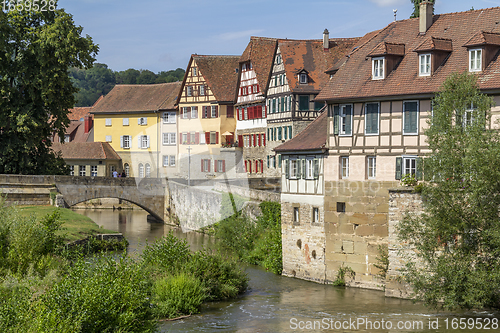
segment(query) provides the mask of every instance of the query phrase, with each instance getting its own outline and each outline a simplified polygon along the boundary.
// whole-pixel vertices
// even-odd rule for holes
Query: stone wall
[[[254,200],[261,201],[269,201],[280,202],[280,193],[252,189],[248,187],[234,185],[230,184],[228,185],[224,183],[214,183],[214,190],[219,191],[226,192],[230,192],[237,195]]]
[[[389,232],[388,225],[389,201],[389,189],[399,186],[399,181],[390,182],[366,181],[339,181],[325,181],[325,249],[326,278],[327,282],[334,281],[340,267],[349,266],[356,274],[354,280],[348,281],[348,285],[371,289],[383,289],[383,283],[377,275],[380,270],[373,265],[378,264],[379,246],[387,246]]]
[[[401,274],[400,271],[405,265],[405,256],[412,256],[413,250],[405,243],[399,241],[397,235],[397,225],[403,218],[406,213],[415,214],[421,214],[423,210],[421,194],[417,193],[413,193],[413,188],[400,188],[389,191],[389,237],[388,241],[389,257],[389,269],[387,275],[387,282],[385,292],[386,296],[402,298],[410,298],[411,288],[400,279]]]

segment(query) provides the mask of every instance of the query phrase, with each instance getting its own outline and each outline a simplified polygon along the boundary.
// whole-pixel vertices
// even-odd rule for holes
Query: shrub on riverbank
[[[280,203],[274,202],[264,202],[259,205],[263,214],[254,221],[238,212],[232,216],[221,221],[213,227],[215,237],[219,240],[218,245],[221,251],[235,255],[239,260],[253,264],[262,266],[276,274],[281,274],[282,270],[282,249],[281,226],[281,207]]]

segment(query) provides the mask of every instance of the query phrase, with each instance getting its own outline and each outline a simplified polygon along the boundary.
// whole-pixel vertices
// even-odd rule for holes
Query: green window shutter
[[[350,105],[346,105],[345,109],[346,125],[346,129],[345,134],[347,135],[351,135],[352,133],[351,124],[352,126],[352,106]]]
[[[284,160],[285,166],[285,178],[288,179],[289,179],[289,161],[286,157]]]
[[[333,116],[334,124],[334,134],[337,135],[339,134],[339,124],[340,120],[339,113],[339,106],[337,105],[338,106],[334,106],[334,112]]]
[[[423,176],[423,159],[420,157],[419,156],[416,160],[416,176],[417,180],[421,180],[423,179],[422,174]]]
[[[367,103],[366,105],[365,120],[365,130],[366,134],[374,134],[378,133],[378,103]]]
[[[296,177],[297,179],[301,178],[301,166],[300,159],[297,159],[296,162],[296,166],[297,170]]]
[[[396,157],[396,172],[395,176],[396,180],[401,180],[402,176],[402,157]]]
[[[306,178],[306,160],[304,159],[302,159],[300,160],[302,165],[301,172],[301,178],[304,179]]]
[[[314,179],[318,179],[319,177],[319,161],[316,157],[313,162],[314,174]]]
[[[270,168],[270,155],[267,155],[267,168]]]
[[[292,126],[288,126],[288,133],[289,139],[292,139]]]
[[[278,167],[281,168],[282,166],[282,159],[281,155],[278,155]]]
[[[417,133],[418,127],[417,121],[418,115],[418,102],[414,101],[416,102],[404,102],[404,132],[407,133]]]
[[[309,109],[309,96],[307,95],[299,96],[299,110],[302,111],[308,111]]]

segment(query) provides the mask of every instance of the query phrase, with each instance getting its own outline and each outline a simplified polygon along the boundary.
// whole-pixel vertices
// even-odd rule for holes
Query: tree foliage
[[[413,13],[411,14],[410,18],[418,18],[420,15],[420,3],[423,1],[428,1],[434,3],[435,3],[435,0],[410,0],[414,7]]]
[[[74,94],[76,90],[68,75],[68,68],[73,67],[91,67],[98,49],[89,36],[81,37],[83,28],[74,24],[72,16],[61,9],[53,11],[16,10],[0,13],[0,134],[0,173],[29,174],[43,174],[66,173],[65,163],[51,151],[49,138],[53,130],[57,131],[60,137],[64,137],[64,132],[69,123],[67,115],[68,109],[73,107],[75,103]]]
[[[405,276],[412,285],[417,296],[431,306],[441,305],[446,308],[471,308],[500,307],[500,220],[499,216],[500,198],[500,137],[499,130],[490,125],[491,117],[489,112],[493,104],[492,98],[479,92],[475,76],[465,73],[451,75],[445,82],[434,100],[433,117],[429,128],[425,131],[432,154],[424,160],[424,174],[433,181],[424,185],[422,193],[425,211],[421,216],[406,216],[399,228],[400,238],[414,247],[417,260],[408,264]]]

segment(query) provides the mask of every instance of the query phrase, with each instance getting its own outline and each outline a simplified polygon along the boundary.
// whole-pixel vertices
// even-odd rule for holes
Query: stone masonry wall
[[[387,246],[389,232],[388,225],[389,201],[389,189],[399,186],[399,181],[390,182],[370,181],[339,181],[325,181],[325,230],[326,244],[325,248],[326,276],[327,282],[334,281],[341,266],[348,266],[356,273],[354,280],[347,281],[349,286],[359,287],[371,289],[383,289],[383,283],[377,276],[380,270],[373,265],[378,264],[379,246]]]
[[[401,274],[400,271],[405,265],[405,256],[412,256],[413,250],[405,243],[399,241],[397,235],[397,225],[404,217],[405,213],[416,214],[421,214],[423,210],[421,194],[417,193],[413,193],[413,188],[405,188],[401,189],[389,190],[389,238],[388,242],[389,256],[389,269],[387,275],[387,282],[385,292],[386,296],[402,298],[410,298],[411,289],[408,285],[402,282],[400,278]]]
[[[325,241],[324,212],[322,202],[322,197],[318,198],[322,205],[316,205],[294,202],[281,202],[282,228],[283,275],[324,283],[325,281]],[[317,223],[312,222],[312,211],[313,207],[318,207],[320,219]],[[299,208],[299,221],[294,223],[294,208]],[[297,200],[300,200],[300,195],[297,195]]]

